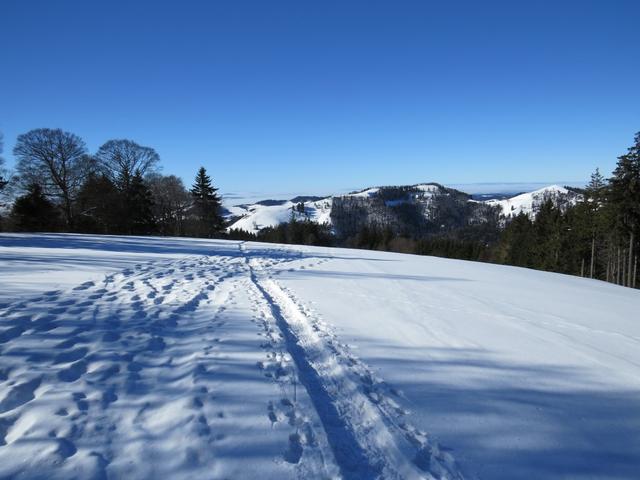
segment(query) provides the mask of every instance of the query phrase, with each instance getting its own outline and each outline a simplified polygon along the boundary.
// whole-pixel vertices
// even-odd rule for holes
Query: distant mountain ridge
[[[445,232],[490,223],[507,221],[520,213],[534,217],[542,204],[548,199],[562,209],[576,203],[581,196],[576,190],[554,185],[509,197],[500,194],[495,198],[486,199],[435,183],[421,183],[416,185],[371,187],[345,194],[324,197],[312,196],[299,196],[289,200],[266,200],[250,204],[237,205],[228,208],[227,217],[230,222],[230,228],[255,233],[266,227],[273,227],[293,219],[300,221],[307,220],[331,225],[334,233],[343,236],[352,235],[364,227],[376,226],[390,229],[396,233],[412,235]]]

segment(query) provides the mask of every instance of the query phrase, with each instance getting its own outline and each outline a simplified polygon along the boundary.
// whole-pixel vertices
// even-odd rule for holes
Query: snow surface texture
[[[524,193],[504,200],[469,201],[476,203],[483,203],[500,207],[502,215],[506,218],[514,217],[521,213],[534,217],[541,206],[548,198],[561,208],[575,203],[580,196],[575,193],[557,185],[552,185],[528,193]],[[297,204],[291,201],[281,201],[274,204],[264,204],[240,205],[227,208],[232,217],[241,217],[231,225],[230,229],[239,229],[252,233],[256,233],[263,228],[275,226],[291,220],[292,210]],[[297,220],[303,220],[307,219],[313,222],[324,224],[331,224],[332,196],[320,200],[304,202],[305,213],[295,211],[294,215]],[[341,196],[348,196],[366,198],[374,196],[380,191],[380,187],[374,187]],[[434,184],[420,184],[412,186],[423,193],[423,196],[437,194],[439,187]],[[406,202],[406,198],[386,201],[388,206],[398,205]]]
[[[503,266],[379,252],[186,239],[49,235],[0,235],[0,478],[389,478],[496,479],[637,478],[640,467],[640,328],[637,318],[640,292],[597,281]]]

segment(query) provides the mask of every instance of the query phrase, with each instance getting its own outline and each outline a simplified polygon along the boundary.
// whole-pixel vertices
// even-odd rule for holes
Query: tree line
[[[233,232],[234,238],[285,243],[328,245],[416,254],[488,262],[556,272],[598,279],[634,288],[638,287],[638,265],[640,217],[640,132],[626,154],[620,156],[610,178],[606,178],[596,169],[586,187],[581,190],[582,198],[573,205],[559,205],[549,198],[542,204],[534,217],[522,213],[500,224],[495,222],[469,223],[466,227],[438,234],[408,234],[400,232],[393,225],[381,222],[377,225],[360,224],[357,228],[345,229],[346,235],[337,237],[321,226],[292,219],[288,223],[262,230],[256,234],[237,231]]]
[[[289,222],[253,234],[238,230],[225,231],[220,197],[204,167],[198,171],[192,188],[188,191],[177,176],[159,174],[159,156],[152,148],[141,146],[131,140],[109,140],[91,156],[79,136],[57,129],[36,129],[19,136],[13,152],[17,161],[15,175],[7,173],[0,155],[0,192],[16,188],[22,192],[10,206],[0,225],[6,230],[25,231],[71,231],[84,233],[219,237],[280,243],[333,246],[383,250],[497,263],[583,276],[637,288],[640,217],[640,133],[635,135],[633,145],[619,159],[611,177],[606,178],[596,169],[577,204],[561,207],[549,199],[542,204],[533,218],[523,213],[502,222],[470,222],[464,227],[442,233],[427,234],[402,232],[389,225],[363,225],[343,236],[336,236],[329,226],[296,219],[293,211],[304,212],[304,203],[295,205]]]
[[[550,202],[544,203],[534,220],[524,215],[519,215],[505,227],[496,250],[496,260],[502,263],[595,278],[629,287],[636,287],[638,274],[638,230],[640,226],[640,133],[638,133],[627,153],[619,157],[617,165],[610,178],[605,178],[597,169],[591,176],[591,180],[583,192],[582,200],[563,212]]]
[[[3,230],[22,231],[58,231],[105,234],[158,235],[214,237],[224,230],[221,199],[204,167],[200,167],[190,191],[186,189],[181,179],[173,175],[160,174],[160,157],[154,149],[126,139],[107,140],[93,155],[89,153],[84,141],[78,135],[58,129],[33,129],[18,136],[13,152],[16,161],[15,174],[9,174],[3,167],[4,161],[0,158],[0,191],[11,190],[15,199],[12,203],[4,205],[5,214],[0,218]]]

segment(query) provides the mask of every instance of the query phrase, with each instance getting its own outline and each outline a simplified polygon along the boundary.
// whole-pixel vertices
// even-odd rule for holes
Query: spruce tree
[[[21,231],[36,232],[55,231],[58,226],[59,211],[56,207],[45,195],[42,188],[39,184],[34,183],[29,185],[26,194],[16,199],[11,212],[11,218],[16,230]]]
[[[596,245],[603,230],[603,212],[602,207],[605,197],[606,180],[600,173],[597,167],[595,171],[591,176],[591,179],[585,190],[583,207],[590,244],[589,278],[593,278],[596,274]]]
[[[211,238],[222,231],[224,227],[224,220],[221,214],[221,199],[217,193],[218,189],[213,187],[210,176],[209,178],[204,167],[200,167],[190,192],[193,199],[193,211],[197,220],[196,235]]]
[[[544,270],[553,271],[558,271],[562,241],[562,215],[559,209],[555,207],[552,201],[548,199],[542,205],[536,216],[534,224],[535,243],[533,250],[533,267]]]
[[[129,221],[129,229],[131,234],[149,234],[153,232],[154,228],[154,220],[152,211],[153,201],[151,192],[144,181],[140,170],[137,170],[131,178],[127,193],[127,202]]]
[[[635,136],[633,146],[628,149],[628,153],[619,157],[617,166],[610,181],[611,189],[611,200],[614,205],[618,222],[623,233],[628,239],[626,266],[626,278],[622,279],[621,283],[628,286],[633,286],[634,256],[637,231],[640,227],[640,131]]]
[[[497,260],[501,263],[524,267],[532,266],[533,262],[534,234],[534,224],[525,213],[521,212],[506,225],[501,237],[497,250]]]

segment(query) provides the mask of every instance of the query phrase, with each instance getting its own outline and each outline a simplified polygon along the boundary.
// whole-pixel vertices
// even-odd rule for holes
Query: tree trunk
[[[633,280],[632,287],[635,288],[636,288],[637,275],[637,263],[638,265],[637,255],[635,258],[633,272]]]
[[[581,263],[581,267],[580,276],[583,277],[584,277],[584,265],[585,263],[584,258],[583,256]]]
[[[63,193],[63,207],[66,225],[68,232],[71,228],[72,222],[72,204],[71,199],[65,190]]]
[[[628,260],[628,275],[627,286],[633,287],[632,277],[633,263],[633,259],[634,233],[632,228],[630,235],[629,245]]]
[[[616,281],[615,283],[619,285],[620,283],[620,268],[621,264],[620,260],[621,258],[620,251],[620,247],[618,247],[617,250],[617,256],[616,275]]]
[[[590,278],[593,278],[594,272],[595,252],[595,236],[596,235],[592,236],[591,254],[590,267]]]

